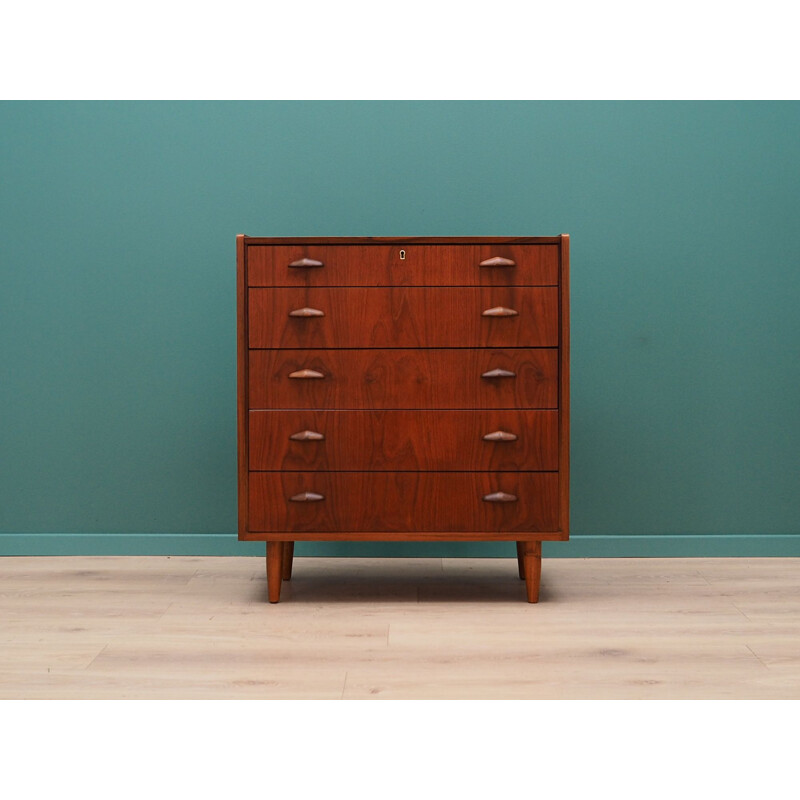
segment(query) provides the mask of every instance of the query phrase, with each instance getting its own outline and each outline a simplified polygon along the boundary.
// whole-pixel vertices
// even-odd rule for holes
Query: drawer
[[[460,408],[556,408],[558,403],[558,349],[363,349],[334,350],[249,350],[249,408],[367,409]]]
[[[557,244],[497,244],[432,245],[371,244],[357,245],[247,245],[248,286],[440,286],[558,285],[559,249]],[[480,266],[488,260],[490,265]]]
[[[336,470],[340,471],[455,470],[497,471],[510,470],[558,470],[558,411],[548,410],[323,410],[280,409],[249,411],[249,469],[254,470]]]
[[[249,477],[249,509],[250,531],[333,532],[491,531],[558,531],[558,472],[252,472]],[[482,498],[500,492],[516,500],[509,502],[490,502]],[[302,500],[308,495],[322,499]]]
[[[408,287],[366,288],[314,288],[258,288],[249,290],[249,344],[250,348],[347,347],[550,347],[558,345],[558,287],[436,288]]]

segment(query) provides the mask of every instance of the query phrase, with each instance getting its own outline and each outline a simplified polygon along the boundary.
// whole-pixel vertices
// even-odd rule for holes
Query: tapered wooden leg
[[[282,576],[284,581],[291,580],[292,572],[294,545],[294,541],[287,541],[283,543]]]
[[[268,541],[266,552],[266,566],[268,586],[269,603],[278,603],[280,598],[282,578],[284,542],[278,541]]]
[[[516,544],[517,557],[518,563],[519,577],[522,581],[525,579],[523,553],[523,542],[518,541]]]
[[[538,603],[541,573],[541,541],[528,541],[522,543],[523,559],[523,563],[528,603]]]

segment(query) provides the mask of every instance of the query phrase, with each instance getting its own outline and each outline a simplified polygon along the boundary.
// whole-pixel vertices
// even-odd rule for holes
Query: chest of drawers
[[[485,540],[514,542],[528,602],[538,602],[542,541],[568,539],[569,494],[569,236],[525,238],[237,238],[238,380],[238,511],[240,540],[266,540],[269,601],[279,602],[282,582],[290,579],[295,540]]]

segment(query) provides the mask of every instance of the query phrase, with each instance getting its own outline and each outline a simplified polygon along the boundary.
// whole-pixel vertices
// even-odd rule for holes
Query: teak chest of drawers
[[[237,238],[238,374],[238,507],[240,540],[266,540],[269,601],[279,602],[282,580],[290,579],[295,540],[490,540],[516,542],[520,577],[525,579],[528,602],[538,601],[542,540],[567,540],[569,509],[569,236],[525,238]]]

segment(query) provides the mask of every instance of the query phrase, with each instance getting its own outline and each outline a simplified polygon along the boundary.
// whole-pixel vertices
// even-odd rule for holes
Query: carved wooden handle
[[[305,307],[293,310],[289,312],[289,317],[321,317],[325,316],[324,312],[314,308]]]
[[[299,441],[317,441],[326,439],[324,435],[315,431],[309,430],[305,430],[293,434],[288,437],[292,440]]]
[[[302,369],[289,374],[289,378],[294,379],[321,379],[325,377],[324,374],[316,370],[308,369]]]
[[[482,496],[485,502],[507,503],[517,501],[517,496],[500,491]]]
[[[482,373],[482,378],[504,378],[508,377],[511,378],[516,377],[516,373],[512,371],[501,369],[496,369]]]
[[[498,306],[483,311],[481,316],[492,317],[506,317],[517,316],[518,312],[514,309]]]
[[[513,260],[497,256],[499,257],[493,257],[480,262],[480,267],[512,267],[517,265]]]
[[[323,262],[317,260],[303,257],[305,258],[293,261],[289,265],[289,267],[294,268],[305,268],[320,267],[324,266]]]
[[[507,442],[516,441],[518,437],[516,434],[500,430],[482,436],[483,440],[493,442]]]
[[[304,493],[297,494],[289,498],[291,502],[312,502],[321,501],[326,498],[322,495],[317,493],[311,492],[302,492]]]

